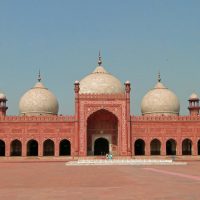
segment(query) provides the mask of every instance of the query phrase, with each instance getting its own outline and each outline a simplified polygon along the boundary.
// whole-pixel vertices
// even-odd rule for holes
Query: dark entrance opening
[[[198,155],[200,155],[200,139],[198,142]]]
[[[0,140],[0,156],[5,156],[5,142],[2,140]]]
[[[107,139],[103,138],[99,138],[95,140],[94,149],[94,155],[105,155],[109,153],[109,143]]]
[[[22,145],[20,141],[19,140],[15,140],[11,142],[11,151],[10,155],[13,156],[21,156],[22,154]]]
[[[151,155],[160,155],[161,143],[158,139],[153,139],[155,140],[152,140],[150,145],[151,151]]]
[[[135,155],[145,155],[145,142],[141,139],[139,139],[135,141],[135,147],[134,145]]]
[[[182,155],[192,155],[192,141],[189,139],[185,139],[184,141],[183,139],[182,146]]]
[[[171,139],[167,141],[166,144],[166,154],[169,155],[176,155],[176,141],[172,139]]]
[[[30,140],[29,142],[28,140],[27,147],[27,156],[38,156],[38,142],[35,140]]]
[[[43,155],[46,156],[54,156],[54,142],[52,140],[48,139],[49,140],[44,141],[43,148]]]
[[[67,156],[71,155],[71,146],[70,141],[69,141],[66,139],[65,139],[60,142],[59,153],[60,156],[64,156],[69,155]]]

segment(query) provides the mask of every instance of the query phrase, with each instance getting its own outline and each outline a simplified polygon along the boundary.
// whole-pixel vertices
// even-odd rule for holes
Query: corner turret
[[[199,105],[199,98],[197,94],[195,93],[193,93],[189,98],[188,102],[189,100],[189,106],[188,108],[191,116],[195,116],[199,115],[200,106]]]
[[[6,105],[6,103],[7,99],[5,94],[1,93],[0,94],[0,116],[6,116],[6,112],[8,108]]]

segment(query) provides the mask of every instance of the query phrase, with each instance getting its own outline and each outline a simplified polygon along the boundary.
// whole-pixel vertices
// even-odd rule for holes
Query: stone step
[[[172,160],[166,159],[168,160],[161,160],[155,159],[157,160],[147,159],[128,159],[110,160],[101,159],[95,160],[97,159],[91,160],[93,159],[85,160],[87,159],[82,159],[80,160],[74,161],[70,161],[65,164],[68,166],[73,166],[90,165],[185,165],[188,163],[184,162],[176,162]]]

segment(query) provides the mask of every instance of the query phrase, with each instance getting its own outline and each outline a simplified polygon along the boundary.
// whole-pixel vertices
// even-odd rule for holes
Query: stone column
[[[54,147],[54,156],[58,157],[59,155],[59,140],[55,140]]]
[[[122,114],[121,117],[121,126],[119,134],[120,136],[121,142],[120,140],[120,145],[119,145],[121,150],[120,153],[120,155],[125,156],[129,155],[128,154],[128,148],[127,148],[129,144],[128,145],[127,136],[129,133],[127,131],[127,124],[126,115],[124,115]],[[123,114],[123,112],[126,113],[125,108],[122,107],[122,112]],[[124,108],[124,112],[123,110]]]
[[[181,140],[177,140],[176,154],[179,156],[182,155],[182,141]]]
[[[88,120],[86,118],[85,120],[84,109],[82,113],[80,113],[80,119],[79,134],[79,156],[87,156],[87,140],[86,142],[87,138],[87,124],[84,123]]]
[[[145,141],[145,156],[150,156],[151,155],[150,148],[150,142],[149,141]]]
[[[8,141],[5,141],[5,156],[8,157],[10,156],[10,141],[6,140]]]
[[[43,156],[43,143],[42,142],[38,142],[38,156],[41,157]]]
[[[163,139],[163,141],[161,141],[161,154],[162,156],[166,156],[166,143]]]
[[[197,144],[198,146],[197,141],[198,143],[197,139],[196,137],[196,139],[192,141],[192,154],[193,156],[197,156],[198,155],[198,151]]]
[[[22,156],[25,157],[27,156],[27,145],[26,141],[22,141]]]

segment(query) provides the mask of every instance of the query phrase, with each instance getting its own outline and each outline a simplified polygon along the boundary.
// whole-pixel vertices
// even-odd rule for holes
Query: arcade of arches
[[[164,144],[157,139],[153,139],[150,143],[149,147],[150,151],[150,155],[177,155],[177,144],[176,140],[172,139],[167,140]],[[104,155],[111,152],[110,145],[117,141],[111,139],[114,137],[107,137],[108,133],[107,131],[106,138],[104,134],[97,134],[93,141],[93,148],[91,145],[90,147],[93,151],[93,155]],[[143,139],[137,139],[133,145],[133,154],[137,156],[147,155],[147,150],[148,146]],[[55,145],[53,140],[48,139],[43,142],[42,148],[43,150],[42,156],[55,156]],[[64,139],[59,142],[59,149],[58,156],[71,156],[71,145],[70,140]],[[16,138],[15,140],[11,141],[10,146],[10,156],[22,156],[22,142]],[[26,145],[27,149],[26,154],[28,156],[39,156],[38,151],[39,153],[39,146],[37,140],[31,140],[28,141]],[[191,140],[187,138],[182,141],[181,146],[181,155],[191,155],[195,144],[193,144]],[[6,153],[6,143],[2,140],[0,140],[0,156],[6,156],[5,151]],[[200,138],[196,144],[197,148],[198,155],[200,155]],[[162,154],[162,146],[165,145],[165,153],[167,154]],[[114,143],[115,145],[118,143]],[[90,151],[87,153],[91,153]],[[111,129],[106,129],[109,130]]]
[[[158,139],[153,139],[149,145],[150,151],[150,155],[177,155],[177,143],[175,139],[170,139],[163,143]],[[117,141],[112,139],[113,137],[108,137],[108,131],[105,138],[105,134],[96,135],[93,140],[93,147],[87,148],[93,150],[93,155],[104,155],[111,152],[110,145]],[[144,155],[148,155],[146,150],[148,146],[143,139],[138,139],[134,142],[133,149],[133,155],[140,156]],[[48,139],[43,142],[42,149],[42,156],[56,156],[54,140]],[[56,154],[59,156],[71,156],[71,145],[70,140],[64,139],[59,142],[59,152]],[[32,140],[27,141],[26,148],[26,156],[39,156],[39,146],[37,140]],[[17,139],[10,142],[10,156],[22,156],[22,150],[23,146],[21,141]],[[181,155],[192,155],[193,147],[194,149],[195,144],[193,144],[191,139],[187,138],[182,141],[181,146]],[[0,140],[0,156],[6,156],[6,143],[2,140]],[[196,144],[197,150],[198,155],[200,155],[200,138]],[[162,154],[162,146],[165,145],[165,154]],[[113,144],[117,146],[116,143]],[[87,153],[91,153],[90,151]],[[111,129],[106,129],[109,130]]]
[[[133,154],[137,156],[138,155],[178,155],[177,152],[177,144],[176,140],[172,139],[167,140],[165,143],[161,143],[161,141],[157,139],[155,139],[151,140],[150,145],[150,154],[146,154],[146,151],[147,145],[146,145],[144,140],[142,139],[137,139],[134,143],[134,150]],[[180,155],[192,155],[192,151],[195,147],[191,140],[187,138],[183,140],[181,144],[181,148],[182,150]],[[200,155],[200,139],[199,139],[196,145],[198,155]],[[162,153],[162,145],[165,145],[165,148],[164,153]]]
[[[8,156],[22,156],[22,149],[26,147],[26,156],[56,156],[55,144],[53,140],[49,139],[45,140],[41,146],[40,148],[37,140],[32,139],[28,141],[24,147],[23,148],[22,143],[20,140],[16,139],[10,142],[10,152]],[[57,156],[71,156],[71,143],[69,140],[65,139],[64,139],[59,142],[59,148],[57,154]],[[6,156],[6,145],[4,141],[2,140],[0,140],[0,156]],[[39,149],[42,148],[41,155],[39,155]]]

